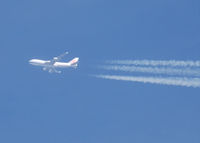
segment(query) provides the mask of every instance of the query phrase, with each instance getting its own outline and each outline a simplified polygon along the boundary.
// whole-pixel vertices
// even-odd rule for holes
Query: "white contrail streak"
[[[99,67],[104,69],[107,70],[121,71],[130,72],[140,72],[145,73],[162,74],[175,75],[179,75],[196,76],[200,76],[200,69],[181,68],[177,68],[161,67],[145,67],[129,66],[122,66],[124,65],[120,66],[110,65],[108,66],[99,66]]]
[[[200,67],[200,61],[184,61],[168,60],[169,61],[165,60],[114,60],[112,61],[107,61],[107,63],[114,64],[119,64],[134,65],[149,66],[171,66],[176,67],[180,66],[185,67]]]
[[[165,77],[143,77],[127,76],[110,75],[96,75],[95,77],[99,78],[115,80],[130,81],[137,82],[150,83],[155,84],[172,85],[178,86],[193,87],[200,87],[200,78],[187,78]]]

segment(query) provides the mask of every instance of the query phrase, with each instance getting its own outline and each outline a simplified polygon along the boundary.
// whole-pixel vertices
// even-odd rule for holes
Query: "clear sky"
[[[1,67],[0,82],[0,143],[7,143],[77,143],[196,143],[200,143],[200,88],[192,88],[173,86],[128,82],[100,79],[89,76],[91,74],[99,74],[106,71],[94,67],[102,63],[106,60],[120,59],[187,60],[200,60],[200,0],[97,0],[18,0],[0,1],[0,63]],[[67,51],[71,52],[64,60],[68,61],[75,56],[81,57],[78,70],[70,69],[64,70],[62,74],[50,74],[28,64],[28,60],[32,58],[48,59],[61,54]]]

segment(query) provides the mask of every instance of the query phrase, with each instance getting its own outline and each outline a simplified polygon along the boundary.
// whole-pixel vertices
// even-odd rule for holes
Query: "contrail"
[[[200,87],[200,78],[186,78],[170,77],[144,77],[126,76],[110,75],[95,75],[95,77],[99,78],[115,80],[130,81],[137,82],[150,83],[154,84],[171,85],[177,86],[194,87]]]
[[[99,66],[99,67],[104,69],[107,70],[121,71],[130,72],[140,72],[144,73],[161,74],[176,75],[180,75],[195,76],[200,76],[200,69],[181,68],[177,68],[161,67],[145,67],[129,66],[123,66],[109,65],[107,66]]]
[[[179,67],[177,66],[181,67],[179,66],[184,67],[200,67],[200,61],[184,61],[168,60],[169,61],[165,60],[114,60],[112,61],[107,61],[107,63],[114,64],[118,64],[133,65],[149,66],[166,66]]]

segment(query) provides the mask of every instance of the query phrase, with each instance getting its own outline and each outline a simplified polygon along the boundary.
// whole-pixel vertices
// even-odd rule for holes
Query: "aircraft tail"
[[[76,58],[75,58],[70,61],[69,60],[69,64],[73,66],[77,66],[79,59],[77,56]]]

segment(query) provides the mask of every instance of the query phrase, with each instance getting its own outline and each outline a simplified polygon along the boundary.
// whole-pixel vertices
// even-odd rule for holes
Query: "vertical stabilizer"
[[[69,60],[70,65],[77,65],[77,64],[79,60],[79,58],[77,57],[75,58],[70,61]]]

